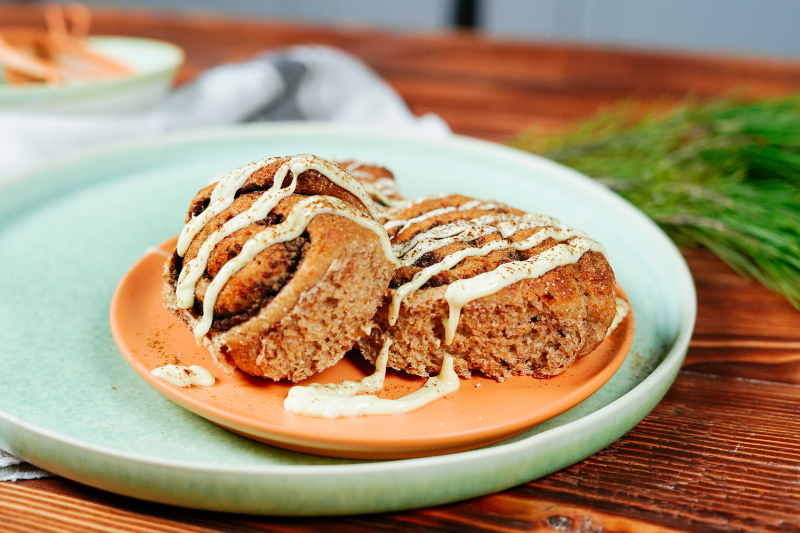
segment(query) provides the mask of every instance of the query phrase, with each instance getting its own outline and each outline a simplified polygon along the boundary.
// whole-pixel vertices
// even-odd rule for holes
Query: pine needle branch
[[[741,274],[756,279],[800,309],[800,96],[746,103],[723,101],[699,105],[687,104],[665,116],[640,118],[634,106],[625,104],[597,116],[561,136],[544,139],[533,133],[524,133],[510,143],[514,146],[544,155],[595,178],[630,201],[655,221],[681,246],[705,246]]]

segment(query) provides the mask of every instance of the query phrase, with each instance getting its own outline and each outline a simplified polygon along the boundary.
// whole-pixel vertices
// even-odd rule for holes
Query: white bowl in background
[[[89,37],[87,45],[90,50],[115,60],[129,67],[134,71],[134,75],[118,79],[84,82],[72,82],[56,85],[40,83],[22,84],[0,84],[0,111],[49,113],[90,114],[106,114],[135,113],[148,109],[163,100],[169,92],[175,76],[185,57],[182,49],[170,43],[148,39],[125,37]]]

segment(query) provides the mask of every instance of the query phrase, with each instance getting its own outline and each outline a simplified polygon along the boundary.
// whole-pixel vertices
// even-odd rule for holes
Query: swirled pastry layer
[[[385,225],[400,266],[394,271],[389,291],[376,317],[377,326],[358,343],[368,359],[373,360],[385,339],[393,341],[388,366],[424,376],[439,371],[444,354],[453,356],[457,373],[467,377],[473,369],[501,380],[513,375],[555,376],[601,343],[615,315],[615,280],[601,244],[547,216],[530,214],[495,202],[481,201],[456,194],[414,202]]]
[[[168,309],[190,326],[197,339],[213,353],[220,364],[229,369],[236,367],[257,376],[298,381],[337,362],[351,346],[374,312],[395,262],[385,231],[376,218],[376,209],[362,186],[332,162],[313,156],[302,155],[261,161],[233,171],[218,182],[201,190],[192,200],[178,244],[165,269],[164,301]]]

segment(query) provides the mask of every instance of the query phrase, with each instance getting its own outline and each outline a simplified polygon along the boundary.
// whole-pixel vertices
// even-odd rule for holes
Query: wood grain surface
[[[610,447],[577,464],[542,479],[494,495],[450,505],[392,514],[323,519],[252,517],[193,511],[133,500],[94,489],[60,478],[0,484],[0,530],[5,531],[224,531],[228,532],[391,531],[434,532],[457,531],[663,532],[800,531],[800,313],[756,283],[743,279],[704,250],[683,250],[696,282],[699,302],[698,319],[685,368],[666,397],[640,425]],[[436,112],[458,133],[503,142],[529,126],[545,133],[563,128],[603,106],[629,98],[656,109],[667,108],[687,97],[702,98],[723,94],[751,97],[781,95],[800,89],[800,64],[781,60],[678,55],[634,50],[595,49],[532,42],[491,40],[468,33],[402,34],[355,28],[331,29],[270,21],[236,20],[145,12],[98,12],[94,33],[151,37],[172,41],[187,50],[187,62],[178,79],[185,83],[215,64],[245,60],[274,47],[317,42],[337,46],[363,59],[399,91],[415,113]],[[0,25],[42,25],[39,8],[0,5]]]

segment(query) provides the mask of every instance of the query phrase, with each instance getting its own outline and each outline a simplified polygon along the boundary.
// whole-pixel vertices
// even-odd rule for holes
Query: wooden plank
[[[582,462],[543,479],[495,495],[436,508],[374,516],[309,519],[244,517],[174,508],[113,495],[59,478],[0,485],[0,523],[3,531],[357,531],[674,531],[798,531],[800,452],[797,442],[800,386],[735,379],[724,374],[800,384],[800,313],[758,284],[741,278],[706,250],[684,250],[699,292],[698,322],[686,364],[693,372],[682,372],[669,394],[645,421],[618,442]],[[800,64],[787,61],[680,55],[484,39],[466,33],[409,35],[362,29],[336,29],[261,21],[163,15],[149,12],[98,11],[94,27],[95,33],[144,36],[172,41],[187,49],[187,62],[178,79],[187,82],[209,67],[232,61],[242,61],[271,48],[310,42],[337,46],[363,59],[398,90],[415,113],[438,112],[457,132],[502,142],[530,125],[545,133],[559,130],[599,108],[621,98],[632,98],[660,110],[691,94],[701,98],[730,92],[750,97],[781,95],[800,89]],[[40,7],[1,6],[0,25],[43,25]]]
[[[707,251],[698,249],[684,249],[683,252],[692,271],[700,302],[695,333],[698,338],[710,337],[716,335],[728,335],[738,338],[763,338],[768,337],[800,341],[800,313],[796,310],[783,298],[770,292],[757,282],[743,278]]]
[[[797,531],[800,526],[800,444],[796,437],[800,424],[797,414],[800,403],[800,387],[687,372],[683,372],[664,400],[645,421],[618,442],[587,460],[527,486],[523,491],[531,497],[552,499],[695,531]]]
[[[89,502],[84,499],[41,488],[34,483],[18,482],[20,483],[0,483],[0,523],[4,526],[3,530],[62,532],[108,532],[123,531],[141,533],[205,532],[214,530],[201,527],[189,526],[173,521],[122,510],[108,505]]]
[[[683,249],[684,254],[692,272],[698,294],[698,316],[688,355],[684,367],[703,372],[765,380],[800,384],[800,313],[783,298],[770,292],[757,282],[743,278],[708,251],[697,249]]]

